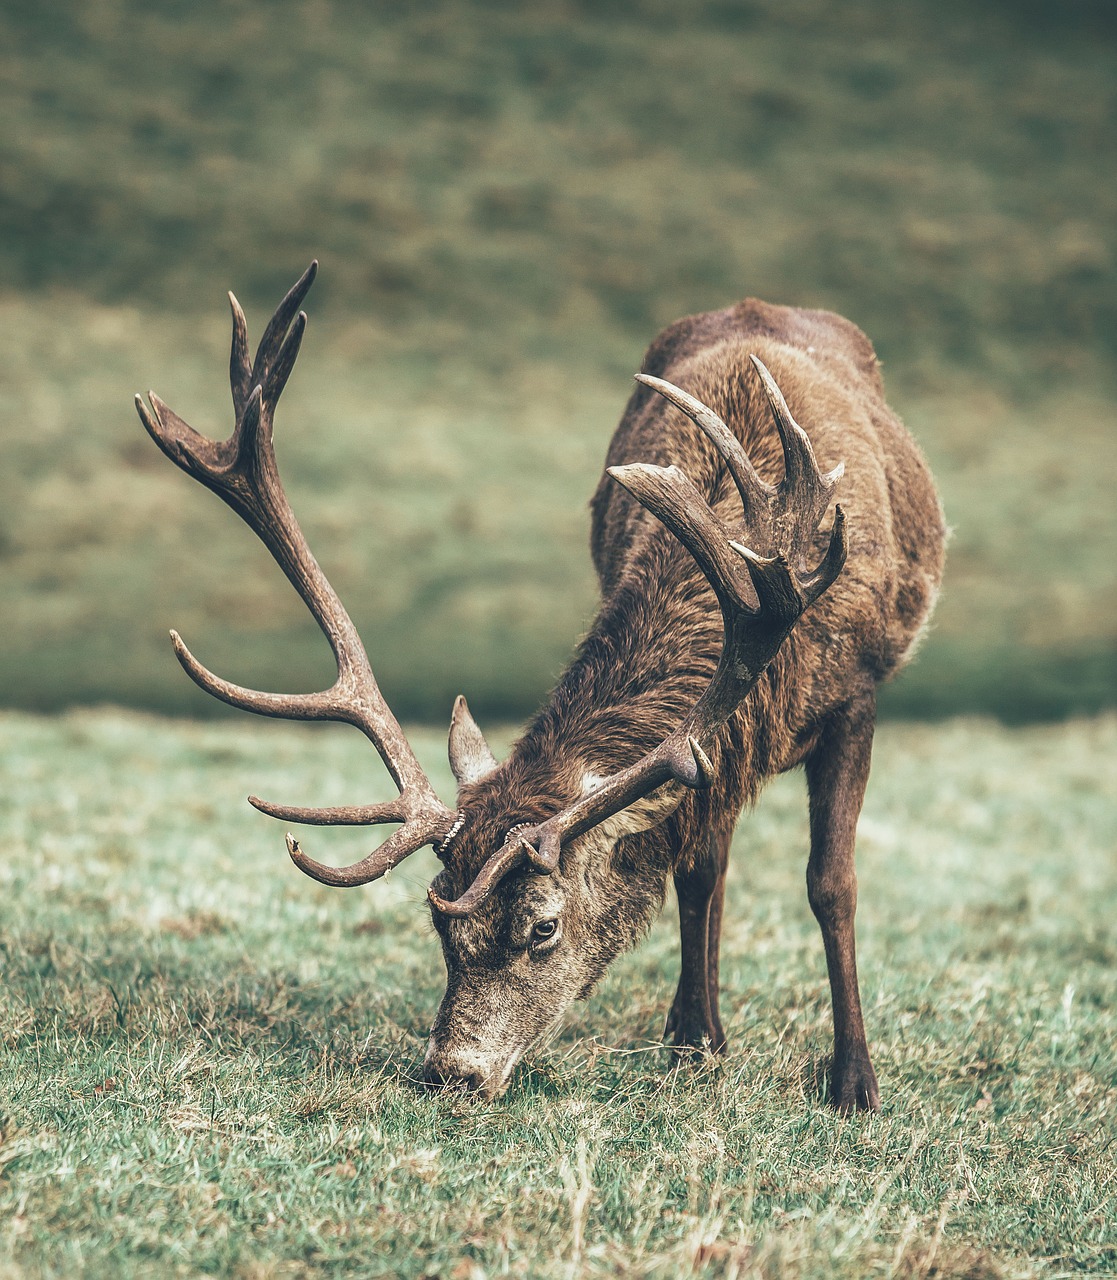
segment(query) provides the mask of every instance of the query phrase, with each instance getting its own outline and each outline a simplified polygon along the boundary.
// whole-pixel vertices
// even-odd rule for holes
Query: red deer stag
[[[663,904],[669,874],[678,890],[682,971],[665,1030],[680,1053],[726,1045],[717,1005],[719,940],[728,851],[737,815],[773,774],[804,764],[810,804],[809,900],[823,935],[835,1016],[831,1100],[841,1110],[877,1108],[879,1094],[865,1039],[856,972],[854,836],[869,770],[877,685],[904,662],[931,610],[943,566],[944,524],[933,481],[915,444],[886,405],[874,350],[855,325],[835,315],[750,301],[673,324],[653,342],[608,453],[607,468],[592,502],[592,551],[602,590],[601,611],[564,676],[503,763],[497,763],[461,697],[453,708],[448,751],[459,790],[454,810],[441,803],[381,695],[356,630],[307,545],[282,489],[273,453],[272,418],[302,340],[307,317],[299,309],[317,270],[313,263],[277,309],[250,363],[244,314],[233,296],[231,379],[236,421],[231,439],[219,444],[196,433],[153,394],[137,405],[146,429],[170,460],[215,492],[257,533],[301,596],[334,649],[339,675],[330,690],[303,696],[256,692],[227,682],[204,668],[172,631],[176,656],[198,686],[233,706],[275,717],[345,721],[368,735],[400,791],[398,800],[366,806],[308,809],[250,799],[260,811],[286,821],[317,824],[403,824],[362,862],[336,869],[312,861],[288,834],[289,854],[301,871],[330,886],[357,886],[374,880],[429,843],[443,864],[428,894],[447,969],[447,988],[431,1032],[423,1078],[496,1096],[520,1059],[642,934]],[[844,467],[842,506],[831,506]]]

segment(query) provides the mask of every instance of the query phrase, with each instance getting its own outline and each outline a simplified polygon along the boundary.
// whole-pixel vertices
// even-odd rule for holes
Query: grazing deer
[[[308,809],[250,799],[260,811],[287,821],[318,824],[402,824],[379,848],[348,868],[317,864],[287,835],[288,851],[300,870],[325,884],[347,887],[371,882],[429,843],[443,864],[427,895],[447,967],[447,988],[432,1029],[423,1072],[428,1084],[464,1086],[491,1098],[504,1089],[518,1061],[643,933],[663,903],[669,874],[677,887],[682,972],[665,1031],[680,1052],[726,1046],[718,1009],[718,954],[727,857],[736,818],[770,776],[803,764],[810,798],[809,900],[823,933],[834,1011],[833,1103],[842,1110],[876,1108],[880,1098],[865,1038],[856,974],[854,838],[870,765],[877,685],[905,662],[932,608],[943,566],[944,522],[933,483],[918,449],[885,402],[874,349],[855,325],[835,315],[745,301],[734,307],[681,320],[654,341],[613,441],[592,506],[592,554],[603,592],[600,613],[570,666],[502,765],[495,759],[461,697],[452,711],[448,754],[459,788],[455,810],[441,803],[380,692],[356,629],[304,540],[278,478],[272,442],[272,416],[296,359],[307,320],[300,308],[317,272],[313,263],[277,309],[250,364],[244,314],[231,294],[234,434],[221,444],[200,436],[153,394],[136,405],[148,433],[174,463],[218,494],[260,537],[305,602],[331,644],[339,672],[331,689],[303,696],[254,692],[214,676],[171,632],[177,659],[200,688],[234,706],[273,717],[347,721],[371,739],[400,792],[398,800],[366,806]],[[842,507],[831,503],[844,469]]]

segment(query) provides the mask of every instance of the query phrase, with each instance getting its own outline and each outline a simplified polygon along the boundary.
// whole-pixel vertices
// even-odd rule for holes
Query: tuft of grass
[[[657,1037],[677,972],[677,937],[669,912],[494,1105],[426,1095],[416,1081],[426,1032],[441,990],[436,944],[421,897],[435,864],[426,851],[365,892],[341,895],[302,879],[285,861],[281,829],[243,804],[245,791],[329,803],[387,794],[366,745],[341,730],[271,725],[201,725],[99,710],[53,719],[0,716],[0,811],[5,838],[0,890],[0,1270],[12,1275],[617,1276],[1037,1278],[1111,1274],[1117,1266],[1117,1024],[1117,870],[1112,857],[1117,719],[1010,730],[979,719],[882,727],[859,840],[862,993],[885,1106],[877,1117],[837,1118],[822,1102],[830,1017],[822,948],[802,890],[807,831],[801,780],[778,779],[736,836],[724,943],[723,1000],[731,1051],[711,1067],[668,1073]],[[348,860],[365,837],[315,831],[309,847],[328,860]],[[449,795],[441,735],[411,735],[426,768]]]

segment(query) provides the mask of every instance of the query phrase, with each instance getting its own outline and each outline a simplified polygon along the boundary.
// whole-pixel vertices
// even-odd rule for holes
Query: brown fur
[[[871,709],[843,737],[833,728],[848,707],[871,707],[874,688],[903,664],[930,612],[942,575],[946,529],[929,471],[917,447],[885,402],[876,354],[860,329],[836,315],[775,306],[749,299],[727,310],[686,318],[664,331],[646,353],[642,371],[669,380],[713,409],[739,438],[762,478],[775,483],[782,475],[782,450],[749,353],[766,364],[812,443],[822,471],[846,463],[837,495],[848,520],[849,557],[835,584],[805,613],[755,688],[708,751],[719,781],[705,793],[665,787],[659,801],[668,818],[648,828],[618,820],[571,843],[556,876],[581,881],[579,920],[584,963],[569,972],[565,999],[585,992],[619,949],[634,942],[661,904],[668,874],[675,874],[683,910],[684,975],[672,1014],[679,1044],[717,1040],[716,991],[717,921],[707,922],[712,894],[718,915],[724,876],[717,872],[738,814],[772,775],[811,760],[822,738],[871,742]],[[447,895],[462,892],[513,823],[542,820],[577,798],[586,772],[608,776],[649,752],[681,722],[712,676],[723,642],[721,615],[708,583],[677,539],[609,477],[604,475],[592,500],[591,548],[602,591],[601,611],[572,663],[503,766],[460,792],[467,821],[436,884]],[[634,391],[608,450],[607,466],[639,462],[680,466],[730,529],[740,523],[739,496],[712,445],[681,412],[642,385]],[[471,966],[502,973],[514,962],[507,924],[544,878],[522,872],[511,877],[476,917],[458,922],[436,918],[454,981]],[[695,892],[695,951],[705,954],[708,928],[712,969],[687,973],[687,910]],[[856,1105],[871,1105],[876,1091],[866,1053],[848,1090]],[[852,826],[848,870],[839,893],[851,943]],[[709,981],[714,1011],[690,1015],[684,1006]],[[442,1043],[453,1038],[455,1001],[448,996],[440,1014]],[[526,1014],[511,1034],[538,1036],[537,1017]],[[812,791],[812,809],[830,813],[832,794]],[[855,779],[849,782],[849,804],[861,805]],[[816,560],[826,551],[827,534],[818,534]],[[831,910],[820,889],[815,913]],[[438,1068],[435,1078],[456,1078],[454,1070]],[[830,955],[829,923],[819,914]],[[819,788],[847,786],[840,778]]]

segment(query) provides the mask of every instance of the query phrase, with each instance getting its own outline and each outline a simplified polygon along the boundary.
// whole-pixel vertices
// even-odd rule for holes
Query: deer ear
[[[448,751],[450,765],[459,786],[478,781],[497,769],[498,763],[470,712],[465,698],[459,695],[455,701],[450,724]]]

